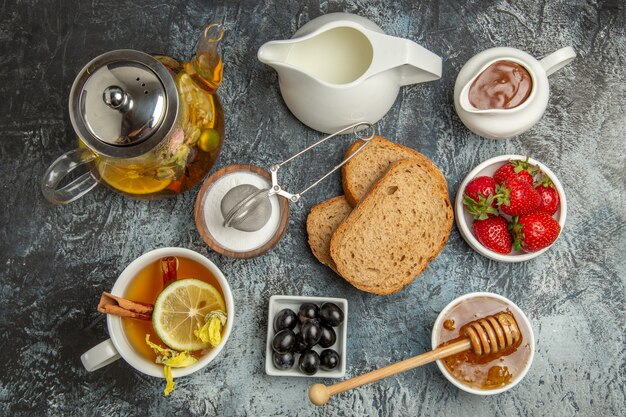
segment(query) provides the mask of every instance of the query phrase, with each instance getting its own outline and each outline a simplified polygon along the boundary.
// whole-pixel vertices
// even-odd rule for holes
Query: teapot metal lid
[[[178,95],[174,79],[165,66],[148,54],[133,50],[115,50],[96,57],[82,69],[73,84],[69,101],[70,118],[74,128],[85,144],[99,154],[116,158],[132,158],[150,151],[167,137],[173,127],[178,111]]]

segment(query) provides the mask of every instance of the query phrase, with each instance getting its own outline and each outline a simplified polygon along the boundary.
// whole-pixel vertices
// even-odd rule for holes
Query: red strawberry
[[[498,253],[507,254],[511,252],[512,246],[512,238],[508,228],[508,223],[506,219],[501,216],[491,217],[484,220],[476,220],[473,224],[474,235],[481,244],[487,248]]]
[[[480,197],[486,198],[495,193],[495,180],[491,177],[485,176],[481,176],[475,178],[468,183],[465,189],[465,194],[474,199],[477,203]],[[492,205],[495,207],[495,200]]]
[[[496,208],[495,189],[495,182],[492,177],[484,176],[483,176],[472,179],[467,185],[463,197],[463,203],[470,214],[474,215],[475,218],[483,220],[490,216],[499,214]]]
[[[517,160],[512,160],[498,169],[494,174],[494,179],[497,184],[501,184],[510,179],[516,179],[523,180],[533,186],[534,180],[534,176],[539,168],[529,163],[529,157],[527,156],[525,161]]]
[[[501,184],[496,186],[496,196],[500,210],[505,214],[513,216],[517,216],[530,213],[536,211],[541,203],[541,197],[537,191],[529,184],[522,180],[514,179],[510,179]]]
[[[547,175],[543,174],[543,177],[541,181],[535,188],[540,195],[542,200],[540,205],[537,210],[552,215],[558,210],[560,202],[558,191],[555,189],[554,185]]]
[[[535,252],[550,246],[558,237],[561,229],[560,225],[550,214],[539,212],[524,215],[514,218],[511,228],[514,240],[514,246],[516,250],[521,249],[526,252]]]

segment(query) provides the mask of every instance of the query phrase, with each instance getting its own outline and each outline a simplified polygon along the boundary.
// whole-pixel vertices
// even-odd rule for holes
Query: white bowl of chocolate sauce
[[[463,123],[476,134],[484,137],[502,139],[519,135],[534,126],[542,117],[547,107],[549,96],[549,87],[548,76],[570,63],[577,55],[570,46],[560,49],[540,60],[536,59],[524,51],[507,47],[499,47],[485,50],[471,58],[460,71],[455,84],[454,95],[455,109]]]
[[[463,337],[463,326],[468,323],[488,316],[503,312],[508,312],[514,317],[521,335],[520,341],[509,348],[496,354],[492,353],[487,355],[479,356],[470,351],[463,352],[437,361],[438,366],[444,377],[461,390],[475,395],[492,395],[504,392],[514,387],[524,378],[531,366],[534,357],[535,345],[534,334],[529,320],[519,307],[510,300],[497,294],[486,292],[474,292],[458,297],[447,305],[439,314],[433,328],[431,341],[433,350],[446,342]]]

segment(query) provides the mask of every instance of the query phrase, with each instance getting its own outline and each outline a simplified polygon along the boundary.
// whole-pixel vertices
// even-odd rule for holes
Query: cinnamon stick
[[[162,272],[163,288],[167,287],[171,283],[177,279],[177,258],[173,256],[169,256],[161,258],[161,268]]]
[[[151,320],[153,309],[153,305],[125,299],[103,291],[100,301],[98,305],[97,310],[102,313],[115,315],[123,317],[129,317],[148,321]]]

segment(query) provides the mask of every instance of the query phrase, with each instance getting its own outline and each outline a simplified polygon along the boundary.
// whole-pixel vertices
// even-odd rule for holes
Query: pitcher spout
[[[319,79],[315,75],[311,73],[311,69],[305,66],[298,60],[299,54],[297,50],[298,40],[293,39],[291,40],[270,41],[264,44],[259,49],[257,54],[259,61],[271,67],[278,73],[280,81],[280,85],[298,85],[300,86],[305,85],[310,86],[314,90],[319,83]]]
[[[263,63],[271,66],[275,68],[278,65],[286,63],[289,54],[293,46],[293,42],[290,40],[282,41],[271,41],[264,44],[259,48],[257,55],[258,59]]]

